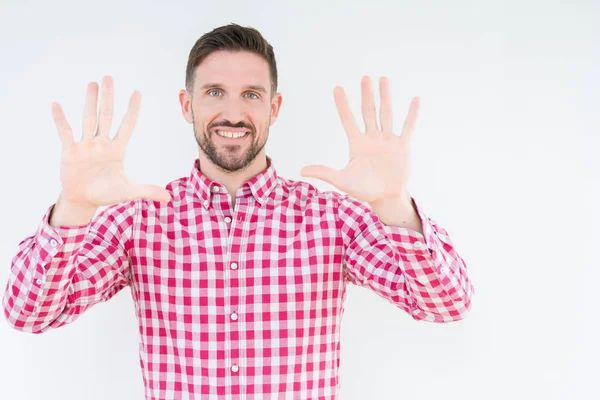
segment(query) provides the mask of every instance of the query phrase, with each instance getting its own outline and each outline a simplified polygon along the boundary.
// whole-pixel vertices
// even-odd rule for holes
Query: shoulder
[[[278,176],[278,184],[276,189],[280,197],[294,199],[307,204],[311,203],[325,205],[332,204],[336,204],[342,194],[338,192],[330,190],[322,190],[307,181],[297,180],[282,177]]]
[[[351,212],[361,214],[367,213],[369,209],[368,205],[351,197],[345,193],[334,190],[322,190],[307,181],[287,179],[287,178],[278,177],[278,196],[284,201],[297,203],[301,207],[307,209],[319,209],[336,214]]]
[[[141,210],[168,208],[175,203],[179,203],[187,197],[189,197],[189,193],[191,190],[189,182],[190,178],[186,176],[175,179],[166,184],[164,187],[171,195],[171,202],[167,203],[163,202],[155,201],[148,199],[140,199],[136,201],[137,207]]]

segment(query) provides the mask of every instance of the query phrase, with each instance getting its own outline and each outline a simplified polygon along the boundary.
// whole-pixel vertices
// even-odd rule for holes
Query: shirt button
[[[56,247],[58,243],[55,239],[51,239],[50,242],[51,245],[55,247]]]
[[[231,267],[232,270],[236,270],[238,268],[238,264],[234,262],[233,262],[230,267]]]
[[[36,283],[39,285],[43,284],[42,283],[42,280],[40,279],[36,279]]]
[[[234,373],[237,373],[239,371],[239,367],[235,364],[231,367],[231,371]]]
[[[232,321],[236,321],[238,318],[237,312],[236,314],[235,312],[231,314],[230,317]]]
[[[227,223],[231,223],[232,219],[229,217],[225,217],[225,222]]]
[[[217,186],[213,186],[212,189],[213,192],[219,192],[220,188]]]

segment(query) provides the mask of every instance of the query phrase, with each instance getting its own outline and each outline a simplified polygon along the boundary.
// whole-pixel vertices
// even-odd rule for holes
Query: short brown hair
[[[212,53],[219,50],[242,51],[248,51],[257,54],[263,58],[268,62],[270,70],[271,86],[271,97],[277,92],[277,69],[275,57],[272,46],[267,42],[259,31],[251,27],[244,27],[233,23],[216,28],[200,37],[191,49],[188,59],[185,85],[187,90],[191,95],[193,92],[194,80],[196,67],[207,57]]]

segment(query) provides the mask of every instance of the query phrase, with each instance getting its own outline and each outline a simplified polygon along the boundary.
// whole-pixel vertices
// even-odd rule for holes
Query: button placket
[[[238,374],[240,369],[238,364],[243,351],[240,347],[240,330],[239,319],[240,317],[238,313],[240,300],[239,283],[239,277],[238,270],[241,266],[236,262],[230,262],[230,277],[229,281],[230,289],[229,293],[230,297],[228,304],[230,308],[228,316],[229,318],[228,328],[231,335],[236,335],[231,337],[230,349],[235,349],[235,353],[230,353],[231,359],[231,363],[232,385],[236,386],[240,384]],[[236,339],[232,340],[234,336]]]
[[[244,327],[242,315],[241,314],[244,310],[241,305],[243,302],[243,289],[240,284],[240,282],[243,264],[238,260],[239,253],[231,252],[231,245],[243,241],[244,232],[241,228],[244,218],[244,213],[246,209],[246,201],[240,197],[236,201],[235,207],[223,218],[229,231],[229,277],[228,281],[230,298],[227,304],[229,308],[226,317],[228,320],[227,326],[231,335],[230,349],[233,351],[229,354],[230,370],[230,381],[232,386],[239,389],[244,379],[240,365],[244,365],[246,355],[243,347],[240,341]]]

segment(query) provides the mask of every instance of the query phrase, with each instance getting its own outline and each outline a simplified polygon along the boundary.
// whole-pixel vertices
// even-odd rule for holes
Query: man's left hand
[[[389,79],[384,77],[379,80],[380,100],[379,127],[378,125],[371,78],[366,76],[361,80],[362,98],[362,110],[366,133],[362,133],[356,123],[343,88],[337,86],[334,90],[334,97],[337,109],[349,141],[350,158],[347,166],[339,171],[322,165],[305,166],[301,171],[301,176],[317,178],[329,183],[354,198],[372,204],[379,204],[388,200],[408,198],[406,187],[410,170],[410,148],[412,135],[419,109],[419,97],[413,98],[400,135],[395,135],[393,131],[391,97]]]

